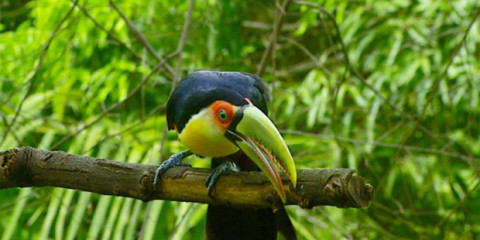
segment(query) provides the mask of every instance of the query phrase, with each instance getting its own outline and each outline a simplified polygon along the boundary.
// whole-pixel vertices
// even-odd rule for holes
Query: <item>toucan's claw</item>
[[[222,173],[228,170],[235,172],[239,172],[240,168],[234,163],[233,162],[225,161],[216,167],[206,180],[206,184],[207,190],[209,197],[213,198],[212,193],[214,187],[218,179]]]
[[[153,183],[156,190],[157,188],[157,184],[160,180],[160,176],[167,170],[175,166],[186,166],[191,167],[191,165],[186,163],[183,163],[182,160],[183,159],[193,154],[191,151],[187,150],[180,153],[175,154],[165,161],[157,168],[154,180]]]

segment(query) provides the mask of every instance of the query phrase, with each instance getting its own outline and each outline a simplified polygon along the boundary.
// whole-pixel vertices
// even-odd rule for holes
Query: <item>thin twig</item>
[[[345,68],[341,78],[335,86],[334,91],[333,97],[331,102],[332,104],[332,120],[331,125],[333,133],[338,144],[342,143],[336,139],[338,139],[337,116],[337,104],[338,95],[340,88],[346,81],[346,76],[349,71],[351,72],[350,68],[352,68],[346,47],[341,35],[340,29],[333,15],[328,11],[324,8],[317,4],[295,0],[295,3],[308,6],[313,7],[318,9],[320,19],[327,35],[329,42],[333,48],[333,52],[336,53],[336,48],[331,37],[330,31],[327,28],[322,13],[325,13],[330,20],[332,22],[338,37],[342,52],[344,56],[346,68]],[[335,57],[335,65],[339,61]],[[333,54],[336,56],[337,54]]]
[[[442,74],[435,81],[432,85],[430,89],[430,94],[419,116],[418,116],[414,126],[409,132],[403,140],[401,145],[404,146],[411,137],[412,135],[417,129],[425,113],[433,98],[436,94],[438,87],[447,74],[450,67],[455,57],[458,53],[465,42],[469,32],[471,28],[475,22],[480,13],[480,8],[477,8],[472,20],[465,31],[463,36],[450,56],[449,60]],[[398,149],[396,155],[396,159],[398,158],[401,151],[404,148],[402,147]]]
[[[284,1],[281,8],[282,15],[281,13],[278,18],[274,25],[273,31],[270,38],[268,45],[264,52],[256,74],[261,77],[263,74],[265,70],[267,62],[274,47],[276,43],[277,36],[280,31],[285,18],[286,14],[282,14],[288,12],[287,11],[288,7],[292,1],[293,0],[284,0]]]
[[[345,56],[347,63],[347,67],[351,73],[353,73],[356,78],[364,85],[369,89],[377,96],[379,97],[382,102],[387,104],[391,108],[400,114],[402,118],[405,118],[411,120],[415,120],[415,116],[411,114],[406,113],[401,109],[393,104],[384,97],[372,84],[368,83],[366,79],[356,70],[350,62],[349,57],[342,38],[340,34],[339,28],[337,24],[333,15],[328,11],[324,8],[317,4],[296,0],[295,3],[317,8],[321,12],[325,13],[331,20],[338,33],[338,38],[342,48],[343,55]],[[425,127],[417,121],[418,125],[416,126],[423,131],[436,139],[440,139],[433,136],[437,134],[435,134],[430,131]],[[468,161],[468,158],[465,157],[461,159]],[[334,111],[336,111],[336,106],[334,103]],[[336,93],[334,97],[336,99]],[[336,100],[332,101],[335,103]],[[333,121],[334,124],[336,121]]]
[[[135,26],[127,17],[115,3],[111,0],[109,0],[109,4],[118,12],[121,17],[126,23],[130,30],[134,35],[147,50],[147,51],[155,57],[159,62],[163,62],[165,60],[160,57],[152,46],[145,37]],[[174,75],[174,71],[168,63],[164,64],[161,65],[170,73],[168,74]]]
[[[391,103],[376,89],[369,83],[366,80],[351,64],[348,53],[342,38],[340,32],[338,25],[335,20],[335,17],[328,11],[319,5],[313,3],[295,0],[294,2],[298,4],[304,5],[316,8],[320,11],[326,14],[331,20],[338,34],[338,40],[341,46],[342,52],[345,58],[346,64],[348,69],[368,88],[372,91],[386,104],[404,117],[408,119],[413,119],[414,117],[404,112],[399,108]]]
[[[422,152],[440,155],[449,157],[456,158],[466,161],[468,163],[475,161],[480,162],[480,158],[477,158],[460,154],[455,152],[451,152],[443,150],[413,146],[405,145],[404,149],[411,151]],[[395,144],[375,141],[370,143],[368,140],[361,140],[338,137],[339,141],[357,144],[371,144],[374,146],[393,148],[397,149],[403,146],[400,144]],[[297,135],[314,137],[320,139],[334,139],[336,136],[312,133],[293,130],[281,130],[280,132],[283,134]]]
[[[32,92],[35,85],[35,80],[40,70],[47,52],[54,38],[57,36],[58,32],[65,21],[69,18],[78,2],[78,0],[76,0],[70,9],[65,16],[61,19],[59,23],[55,28],[52,34],[43,48],[36,67],[31,77],[27,80],[29,87],[23,98],[19,104],[15,114],[11,122],[7,126],[0,142],[2,144],[5,140],[12,127],[15,123],[22,109],[24,103],[29,96]]]
[[[177,63],[175,67],[175,71],[173,73],[173,80],[171,89],[170,94],[171,95],[177,84],[180,80],[181,70],[182,57],[181,57],[188,34],[189,29],[191,24],[191,19],[195,0],[190,0],[188,9],[186,19],[184,23],[181,36],[176,51],[168,56],[169,58],[171,57],[178,56]],[[167,123],[166,122],[163,130],[161,142],[160,155],[159,163],[161,163],[162,159],[164,144],[166,136],[168,129]]]
[[[106,140],[116,136],[123,135],[123,133],[130,131],[139,126],[145,123],[145,121],[159,112],[160,110],[165,108],[166,104],[162,104],[157,106],[153,109],[145,116],[142,119],[128,127],[117,132],[108,135],[99,140],[96,144],[92,146],[88,149],[83,151],[82,154],[85,154],[93,149],[100,144],[104,143]]]
[[[170,94],[171,95],[177,84],[180,79],[181,72],[182,54],[187,37],[189,28],[190,28],[192,15],[194,4],[194,0],[190,0],[186,18],[183,27],[181,36],[176,51],[168,56],[169,57],[178,56],[177,63],[175,67],[175,71],[173,73],[173,80],[171,89]],[[168,125],[166,121],[162,131],[161,143],[159,153],[160,151],[158,163],[161,163],[163,160],[163,155],[166,137],[168,130]],[[146,227],[146,223],[147,223],[150,216],[151,206],[152,202],[149,202],[143,222],[139,235],[139,239],[142,239]]]
[[[128,50],[135,58],[139,59],[143,59],[143,57],[139,54],[136,52],[125,43],[118,38],[115,34],[107,29],[94,18],[84,6],[78,5],[78,7],[85,15],[88,18],[99,28],[106,33],[110,37],[118,43],[120,44],[120,46]],[[149,63],[148,60],[146,60],[149,65],[153,64],[151,63]]]
[[[180,219],[176,224],[173,230],[171,231],[169,239],[170,240],[175,238],[175,235],[180,227],[183,223],[185,219],[188,214],[192,209],[194,205],[195,204],[189,203],[188,203],[189,205],[187,209],[183,214]]]
[[[272,34],[274,40],[270,43],[274,46],[272,46],[272,64],[271,68],[272,68],[271,74],[272,78],[271,85],[271,93],[270,98],[271,96],[270,103],[272,107],[273,105],[273,100],[275,96],[275,91],[276,77],[276,70],[277,50],[277,45],[278,31],[276,34]],[[277,10],[274,11],[275,18],[275,22],[277,22],[279,18],[279,15],[284,15],[286,14],[285,9],[282,8],[280,4],[279,0],[275,0],[275,5],[277,9]],[[275,111],[270,111],[270,116],[273,122],[275,122]]]
[[[114,104],[108,108],[101,114],[95,119],[91,122],[78,129],[73,133],[63,138],[58,142],[54,145],[52,146],[52,150],[56,149],[62,144],[70,139],[93,125],[98,122],[110,112],[115,109],[122,105],[135,94],[146,84],[151,76],[156,72],[165,64],[166,60],[162,61],[164,62],[161,62],[154,67],[147,76],[145,76],[139,84],[122,100],[121,101]]]
[[[332,74],[324,65],[320,63],[315,55],[308,50],[305,46],[301,44],[297,41],[291,38],[286,37],[284,38],[280,38],[285,40],[301,50],[304,53],[314,62],[316,66],[324,71],[327,75],[331,76]]]
[[[480,181],[477,181],[477,182],[473,188],[468,191],[467,191],[462,200],[457,203],[454,208],[450,210],[447,216],[440,220],[434,228],[433,231],[434,232],[440,228],[453,214],[459,207],[463,205],[465,201],[469,198],[472,192],[476,191],[480,184]]]
[[[182,54],[186,40],[188,35],[188,31],[190,27],[191,23],[191,20],[193,9],[195,2],[194,0],[190,0],[189,2],[189,6],[185,22],[184,23],[181,35],[175,55],[178,55],[176,67],[175,65],[174,80],[174,81],[172,85],[172,92],[176,85],[180,79],[181,74],[179,73],[181,72]]]

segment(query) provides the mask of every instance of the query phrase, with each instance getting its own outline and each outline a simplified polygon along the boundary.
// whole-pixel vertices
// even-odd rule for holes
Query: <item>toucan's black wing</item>
[[[249,104],[244,98],[247,98],[257,107],[266,114],[268,114],[268,102],[270,98],[268,88],[260,77],[250,73],[232,72],[200,71],[191,74],[182,80],[173,92],[167,103],[167,120],[169,129],[173,129],[175,124],[179,132],[183,129],[190,117],[217,100],[224,100],[238,106]]]

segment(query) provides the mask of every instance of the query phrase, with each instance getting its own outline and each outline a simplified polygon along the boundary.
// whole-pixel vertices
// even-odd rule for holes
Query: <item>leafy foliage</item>
[[[289,5],[282,30],[278,34],[274,58],[269,61],[264,78],[272,87],[274,120],[283,133],[299,168],[321,168],[346,167],[355,169],[376,187],[376,200],[368,209],[343,209],[320,207],[310,210],[288,207],[293,222],[301,239],[420,238],[476,239],[480,237],[480,196],[478,191],[480,172],[480,116],[480,28],[478,18],[480,7],[477,0],[439,1],[370,1],[320,0],[308,3],[295,1]],[[80,0],[77,5],[72,1],[37,0],[33,1],[8,1],[0,3],[0,150],[26,145],[129,162],[157,164],[160,157],[165,158],[184,149],[172,132],[167,133],[164,146],[161,141],[165,124],[164,105],[170,93],[179,57],[181,57],[180,77],[199,69],[256,72],[271,35],[273,23],[282,14],[273,1],[196,1],[184,50],[176,53],[189,6],[189,1],[146,1],[118,0],[115,4],[145,37],[158,55],[172,66],[151,74],[159,61],[130,29],[111,2]],[[1,190],[0,203],[0,231],[2,239],[164,239],[204,239],[205,205],[157,201],[150,203],[71,190],[42,188]],[[196,167],[209,167],[209,161],[193,157],[188,160]]]

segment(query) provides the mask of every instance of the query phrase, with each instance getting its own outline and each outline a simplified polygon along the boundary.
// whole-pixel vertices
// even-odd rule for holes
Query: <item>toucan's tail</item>
[[[253,240],[257,239],[262,240],[270,240],[277,239],[277,230],[288,240],[292,240],[296,239],[296,234],[288,216],[283,207],[274,213],[273,213],[271,208],[252,209],[254,208],[240,208],[209,205],[207,212],[207,223],[206,227],[207,235],[207,239],[212,240],[222,240],[226,239],[239,240]]]
[[[244,208],[224,206],[219,206],[209,205],[207,212],[206,229],[207,239],[212,240],[253,240],[257,239],[262,240],[273,240],[277,239],[277,232],[280,232],[286,240],[296,240],[296,234],[289,217],[284,207],[282,206],[274,212],[271,208]],[[234,162],[243,170],[255,170],[258,168],[248,158],[240,153],[223,159],[212,159],[212,168],[216,166],[226,159]]]
[[[240,240],[243,239],[247,240],[254,239],[261,239],[265,240],[276,239],[277,235],[277,231],[273,214],[270,209],[235,208],[233,207],[217,206],[209,205],[207,212],[207,223],[206,227],[207,235],[207,239],[213,240],[228,239],[236,239]]]

